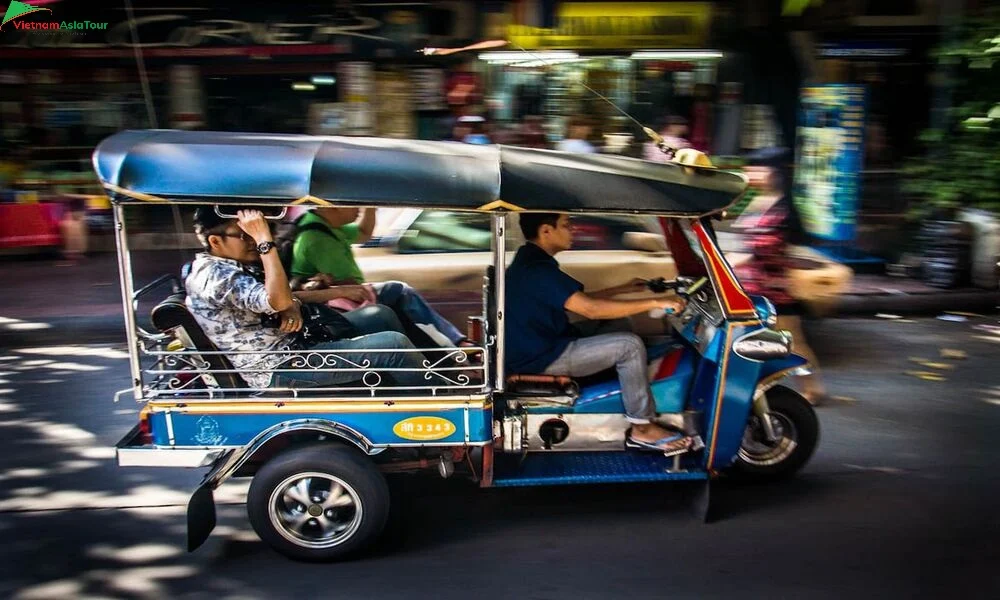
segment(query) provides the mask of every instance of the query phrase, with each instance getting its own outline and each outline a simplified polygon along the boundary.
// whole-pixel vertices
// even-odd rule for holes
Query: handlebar
[[[685,277],[679,277],[672,281],[668,281],[661,277],[646,281],[647,288],[654,293],[664,293],[667,291],[672,290],[680,297],[687,301],[690,296],[702,288],[709,280],[705,277],[701,277],[697,279]],[[653,318],[661,318],[665,316],[673,314],[674,310],[654,309],[649,312],[649,316]]]
[[[687,297],[701,289],[708,281],[706,277],[701,277],[697,279],[686,277],[678,277],[674,280],[668,281],[661,277],[649,280],[646,283],[647,288],[654,293],[663,293],[672,290],[679,296],[686,299]]]

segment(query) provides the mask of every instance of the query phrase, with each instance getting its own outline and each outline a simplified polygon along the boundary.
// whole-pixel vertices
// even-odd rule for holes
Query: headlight
[[[741,337],[734,342],[732,348],[737,355],[748,360],[759,361],[764,361],[788,356],[791,351],[791,345],[792,341],[787,333],[768,329],[758,329]]]

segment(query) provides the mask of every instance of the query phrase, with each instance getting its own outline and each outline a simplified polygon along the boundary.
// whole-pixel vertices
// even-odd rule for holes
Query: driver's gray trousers
[[[648,424],[655,416],[655,405],[649,385],[647,370],[647,355],[645,345],[640,337],[634,333],[619,331],[628,325],[627,319],[617,321],[597,322],[593,321],[575,324],[582,333],[596,333],[572,341],[558,358],[545,369],[545,374],[584,377],[614,367],[618,375],[626,417],[632,424]],[[614,333],[600,333],[609,330]]]

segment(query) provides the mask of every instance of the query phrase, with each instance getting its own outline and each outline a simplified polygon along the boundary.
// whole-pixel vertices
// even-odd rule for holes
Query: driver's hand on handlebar
[[[686,303],[684,300],[678,297],[671,297],[657,300],[659,308],[663,309],[668,314],[678,314],[684,310]]]

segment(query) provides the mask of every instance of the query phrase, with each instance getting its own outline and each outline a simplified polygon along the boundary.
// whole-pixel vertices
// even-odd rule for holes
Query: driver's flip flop
[[[691,447],[693,443],[693,438],[683,434],[677,434],[659,439],[653,442],[649,442],[632,438],[630,434],[626,436],[625,445],[627,449],[661,452],[667,457],[687,452]]]

